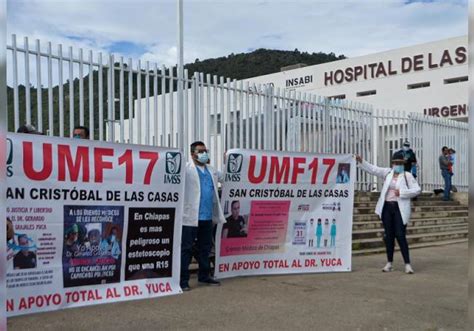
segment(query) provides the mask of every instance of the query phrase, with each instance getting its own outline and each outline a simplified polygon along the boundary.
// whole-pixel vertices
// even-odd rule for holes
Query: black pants
[[[199,253],[198,258],[199,269],[198,276],[198,281],[207,281],[210,277],[210,266],[209,255],[212,248],[212,229],[213,225],[211,220],[204,221],[199,221],[197,227],[187,226],[183,226],[182,231],[181,254],[181,273],[180,280],[181,286],[188,285],[189,277],[190,279],[189,267],[192,257],[192,247],[195,240],[197,239],[197,244]]]
[[[393,262],[394,249],[395,245],[395,238],[396,238],[402,254],[405,264],[410,263],[408,243],[406,237],[406,224],[404,226],[399,207],[397,202],[389,202],[385,201],[382,213],[382,220],[384,228],[384,241],[385,239],[387,258],[388,262]]]

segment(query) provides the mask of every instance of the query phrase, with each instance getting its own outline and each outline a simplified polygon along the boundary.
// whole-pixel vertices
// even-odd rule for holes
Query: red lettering
[[[150,161],[147,167],[143,183],[146,185],[149,185],[151,181],[151,176],[153,172],[154,167],[156,164],[158,160],[159,156],[159,154],[155,152],[150,152],[140,151],[139,155],[140,159],[145,159],[150,160]]]
[[[76,151],[75,162],[72,158],[70,147],[69,145],[58,145],[58,181],[66,181],[66,167],[69,173],[70,181],[78,181],[79,173],[82,166],[82,182],[89,182],[89,158],[88,147],[83,146],[79,146]]]
[[[279,160],[277,156],[272,156],[271,158],[270,169],[269,181],[267,182],[271,183],[275,182],[278,184],[280,184],[282,180],[282,176],[283,178],[284,176],[283,183],[287,184],[288,182],[289,173],[290,167],[290,158],[288,157],[283,157],[282,161],[282,165],[280,168]]]
[[[306,163],[306,158],[302,157],[294,157],[293,160],[293,171],[291,184],[297,184],[298,174],[303,173],[304,173],[304,168],[300,167],[300,165]]]
[[[40,171],[36,171],[33,167],[34,162],[33,153],[33,146],[32,142],[23,142],[23,166],[24,172],[27,177],[32,180],[40,181],[45,180],[51,175],[52,171],[52,144],[43,144],[43,155],[42,153],[43,160],[43,166]]]
[[[256,161],[256,157],[255,155],[251,155],[250,157],[248,175],[249,182],[253,184],[257,184],[261,183],[264,179],[266,174],[267,160],[267,156],[262,156],[262,162],[260,170],[260,174],[257,176],[255,176]]]
[[[14,300],[12,299],[8,299],[6,302],[6,306],[7,312],[15,310],[14,309]]]
[[[124,154],[123,155],[119,157],[119,165],[125,164],[125,168],[126,172],[125,181],[126,184],[132,184],[133,182],[133,159],[132,150],[126,150]]]
[[[317,180],[317,175],[319,162],[318,158],[314,158],[312,162],[310,164],[308,169],[312,171],[311,178],[311,184],[316,184]]]
[[[112,169],[113,167],[113,163],[109,161],[105,161],[103,160],[103,156],[113,156],[114,154],[114,150],[109,148],[95,148],[94,150],[95,172],[95,182],[98,183],[102,183],[103,181],[103,170],[106,169]]]
[[[330,173],[333,168],[335,164],[335,159],[323,159],[323,163],[324,165],[328,165],[328,167],[324,176],[323,180],[323,184],[327,184]]]

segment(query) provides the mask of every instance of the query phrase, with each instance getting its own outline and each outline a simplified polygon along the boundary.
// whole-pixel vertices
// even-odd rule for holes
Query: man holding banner
[[[204,143],[200,141],[196,141],[190,145],[191,155],[191,161],[186,165],[185,190],[181,252],[181,268],[180,285],[183,291],[190,291],[189,282],[190,277],[189,270],[189,266],[192,256],[192,248],[194,241],[197,241],[199,270],[198,277],[199,283],[216,286],[221,285],[219,282],[210,277],[210,267],[209,256],[212,246],[213,223],[226,223],[225,219],[221,209],[217,188],[217,182],[223,182],[223,175],[208,165],[209,157],[208,152]]]

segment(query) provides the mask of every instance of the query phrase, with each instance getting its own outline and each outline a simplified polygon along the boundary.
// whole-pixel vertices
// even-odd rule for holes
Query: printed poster
[[[234,149],[227,152],[226,172],[222,195],[222,201],[226,223],[218,227],[217,236],[215,277],[220,278],[247,275],[329,272],[351,271],[352,225],[354,194],[355,162],[350,154],[315,154]]]

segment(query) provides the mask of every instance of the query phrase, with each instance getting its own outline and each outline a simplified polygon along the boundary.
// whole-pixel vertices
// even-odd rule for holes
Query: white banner
[[[312,154],[234,149],[227,152],[226,172],[222,195],[222,204],[227,223],[218,227],[217,235],[215,277],[220,278],[247,275],[351,271],[352,226],[355,174],[356,176],[355,162],[352,155]]]
[[[22,134],[11,134],[8,139],[7,168],[7,310],[8,316],[80,306],[169,295],[181,292],[179,284],[182,201],[184,179],[183,175],[182,154],[177,150],[144,146],[115,144],[75,139],[64,139]]]

